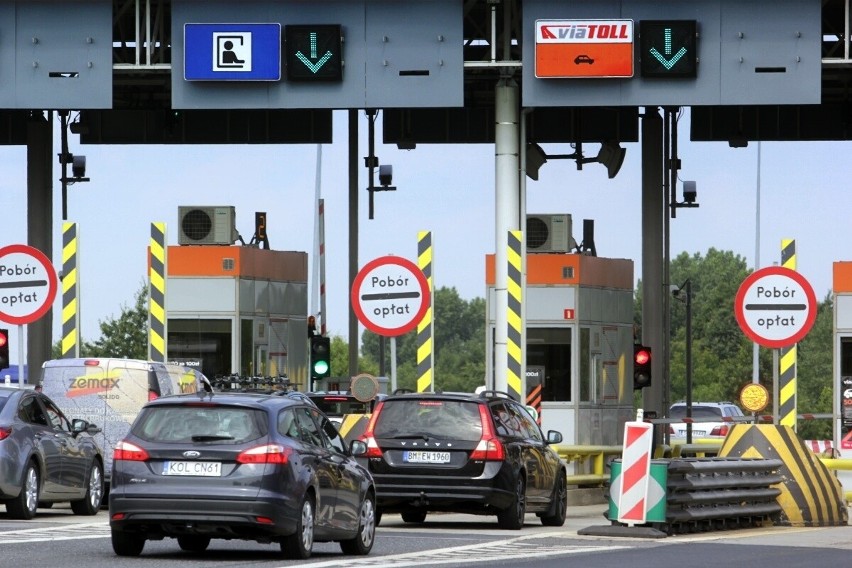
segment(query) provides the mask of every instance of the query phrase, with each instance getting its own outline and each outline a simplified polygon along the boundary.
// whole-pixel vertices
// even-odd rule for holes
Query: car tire
[[[103,468],[98,460],[94,460],[90,469],[86,493],[83,499],[76,501],[70,503],[73,513],[77,515],[84,515],[89,516],[98,514],[103,501],[104,487]]]
[[[523,475],[519,474],[515,483],[515,494],[511,505],[507,508],[498,512],[498,525],[501,529],[508,530],[519,530],[523,527],[526,511],[526,484]]]
[[[197,553],[204,552],[208,547],[211,541],[210,537],[195,535],[180,535],[177,539],[179,547],[184,551]]]
[[[353,555],[367,555],[371,550],[375,541],[376,523],[375,497],[372,493],[368,493],[361,505],[359,516],[359,521],[357,534],[354,538],[341,541],[340,546],[344,554]]]
[[[315,520],[313,499],[311,493],[304,497],[299,510],[299,514],[296,532],[283,538],[280,545],[283,555],[289,559],[306,559],[310,557],[312,551],[314,532],[314,526]]]
[[[130,533],[116,529],[111,529],[111,536],[112,546],[116,555],[124,557],[138,557],[141,553],[145,544],[145,538],[138,534]]]
[[[407,523],[423,523],[425,520],[428,512],[424,511],[417,510],[415,511],[409,511],[401,513],[402,520]]]
[[[567,508],[567,483],[565,471],[560,471],[554,488],[552,500],[552,506],[548,513],[540,515],[542,526],[563,526],[566,520]]]
[[[39,485],[40,487],[39,471],[35,463],[30,460],[25,470],[21,490],[18,496],[5,502],[8,518],[18,520],[30,520],[34,518],[38,507]]]

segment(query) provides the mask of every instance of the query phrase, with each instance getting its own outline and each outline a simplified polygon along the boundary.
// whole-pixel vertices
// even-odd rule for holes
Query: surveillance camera
[[[85,177],[86,169],[86,157],[83,155],[74,155],[72,159],[72,175],[75,177]]]
[[[379,181],[380,185],[385,186],[390,186],[392,182],[392,165],[380,165],[379,170]]]
[[[669,286],[670,292],[673,296],[677,297],[680,293],[680,289],[677,285],[673,284],[672,284],[670,285]]]
[[[689,203],[694,203],[697,198],[697,186],[695,181],[683,181],[683,196],[684,202]]]

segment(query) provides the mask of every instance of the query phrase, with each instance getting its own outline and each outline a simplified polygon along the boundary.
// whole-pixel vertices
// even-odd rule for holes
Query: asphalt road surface
[[[576,531],[593,526],[606,526],[603,504],[571,508],[564,528],[543,527],[535,516],[530,515],[522,531],[498,530],[495,518],[460,515],[430,515],[422,525],[405,524],[398,515],[386,515],[382,521],[372,553],[366,557],[344,556],[336,543],[316,543],[313,556],[307,561],[281,560],[278,546],[238,541],[213,541],[206,552],[199,554],[182,552],[174,539],[147,543],[140,559],[116,557],[111,548],[106,510],[93,517],[76,517],[64,506],[41,510],[33,521],[10,521],[0,509],[0,562],[1,566],[100,568],[144,565],[149,568],[205,568],[309,566],[313,568],[438,566],[455,567],[563,567],[570,565],[597,568],[653,567],[658,568],[710,568],[753,565],[787,568],[807,566],[848,567],[852,558],[852,527],[795,528],[787,527],[767,527],[656,538],[579,536]]]

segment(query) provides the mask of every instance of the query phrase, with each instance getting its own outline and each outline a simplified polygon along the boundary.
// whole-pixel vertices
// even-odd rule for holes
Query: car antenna
[[[199,383],[202,388],[196,390],[198,391],[200,400],[203,400],[205,395],[209,393],[211,400],[213,396],[213,390],[212,385],[207,377],[202,374],[199,378]]]

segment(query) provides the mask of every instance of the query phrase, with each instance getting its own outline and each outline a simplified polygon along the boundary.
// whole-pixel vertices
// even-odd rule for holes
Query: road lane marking
[[[32,542],[38,542],[106,538],[111,537],[108,523],[89,523],[87,524],[76,524],[61,526],[45,527],[7,531],[0,532],[0,544],[14,544]]]
[[[558,537],[565,538],[565,532],[560,533],[540,533],[503,541],[496,541],[460,546],[359,559],[348,557],[342,559],[306,564],[312,568],[352,567],[397,568],[419,566],[434,566],[443,564],[488,562],[545,557],[579,553],[602,552],[630,548],[629,546],[550,545],[544,546],[539,543],[524,542],[528,540]]]

